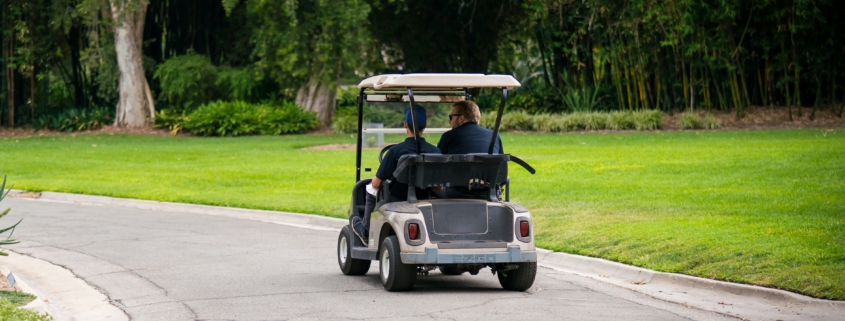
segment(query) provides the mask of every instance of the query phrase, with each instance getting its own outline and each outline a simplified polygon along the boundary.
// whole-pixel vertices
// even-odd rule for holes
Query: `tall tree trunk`
[[[312,78],[301,86],[296,97],[296,103],[307,111],[317,112],[317,118],[323,127],[327,127],[331,125],[332,118],[336,105],[336,84],[331,84],[316,78]]]
[[[147,81],[144,74],[142,50],[143,33],[147,3],[143,0],[110,0],[111,13],[115,23],[115,46],[120,73],[119,82],[119,102],[116,109],[115,123],[117,126],[136,127],[146,126],[148,120],[154,117],[154,107]],[[128,1],[136,1],[140,3],[130,4]]]
[[[8,111],[8,115],[7,124],[9,128],[13,128],[14,126],[15,93],[15,81],[14,69],[9,67],[7,62],[6,69],[7,101]],[[13,51],[13,38],[9,37],[6,48],[5,53],[5,61],[9,61],[12,55]]]

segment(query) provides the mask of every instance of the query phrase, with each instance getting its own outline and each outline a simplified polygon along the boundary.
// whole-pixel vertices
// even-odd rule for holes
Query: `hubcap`
[[[385,249],[383,252],[381,259],[381,270],[382,278],[383,282],[386,282],[389,276],[390,272],[390,257],[389,252]]]
[[[348,251],[347,239],[344,235],[341,239],[338,246],[339,246],[338,251],[339,255],[339,259],[341,263],[341,264],[345,264],[347,259]]]

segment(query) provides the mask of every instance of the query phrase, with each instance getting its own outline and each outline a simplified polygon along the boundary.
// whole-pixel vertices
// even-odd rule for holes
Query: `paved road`
[[[24,199],[5,199],[1,207],[14,207],[5,222],[25,218],[14,235],[23,241],[12,247],[14,251],[61,265],[99,289],[134,320],[255,320],[358,319],[545,320],[736,320],[725,316],[654,299],[642,294],[571,274],[541,268],[534,286],[525,293],[503,291],[488,269],[475,276],[444,276],[436,272],[419,278],[415,290],[407,293],[387,293],[380,285],[376,263],[365,277],[343,276],[337,266],[335,252],[337,233],[240,219],[198,214],[165,212],[119,207],[74,204]]]

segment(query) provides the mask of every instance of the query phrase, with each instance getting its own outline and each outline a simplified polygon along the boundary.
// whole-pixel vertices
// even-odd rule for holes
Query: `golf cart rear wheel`
[[[525,291],[532,286],[536,276],[537,266],[537,262],[526,262],[522,263],[517,263],[518,268],[513,270],[497,272],[497,274],[500,285],[506,290],[517,291]]]
[[[350,237],[351,233],[348,226],[344,226],[341,231],[338,240],[337,254],[338,258],[338,263],[342,272],[346,275],[365,275],[368,271],[371,265],[371,261],[365,260],[355,259],[351,257],[352,251],[351,252],[353,239]]]
[[[416,281],[417,269],[415,265],[409,265],[401,262],[399,241],[395,235],[386,238],[383,242],[379,252],[380,268],[380,275],[384,288],[388,291],[407,291],[412,289]]]

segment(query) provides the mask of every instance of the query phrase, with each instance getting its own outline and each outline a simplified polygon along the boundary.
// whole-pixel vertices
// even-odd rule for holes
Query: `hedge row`
[[[175,113],[164,110],[157,112],[154,124],[155,128],[167,128],[174,134],[184,131],[194,135],[209,136],[275,135],[301,133],[311,129],[319,124],[314,112],[307,112],[292,102],[252,104],[241,101],[217,101],[202,105],[189,113]]]

